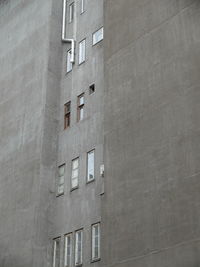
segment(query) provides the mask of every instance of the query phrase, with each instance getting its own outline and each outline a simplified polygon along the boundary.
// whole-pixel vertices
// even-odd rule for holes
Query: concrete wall
[[[174,266],[179,267],[188,266],[195,267],[200,265],[200,171],[200,125],[199,121],[200,107],[200,77],[199,73],[200,63],[200,2],[196,0],[174,1],[158,0],[105,0],[105,38],[104,42],[105,56],[105,159],[105,194],[102,206],[103,235],[102,240],[104,266],[123,267],[165,267]]]
[[[102,177],[100,177],[100,166],[103,162],[103,98],[104,94],[103,49],[103,41],[92,47],[92,34],[101,27],[103,26],[103,0],[87,0],[85,3],[85,12],[80,15],[80,1],[75,1],[75,15],[73,23],[69,23],[69,17],[67,16],[66,38],[74,38],[76,41],[76,52],[75,63],[71,72],[66,73],[66,60],[67,52],[70,48],[70,44],[63,44],[62,53],[62,65],[61,88],[59,111],[58,154],[57,167],[65,163],[65,190],[64,195],[57,197],[55,191],[54,198],[51,209],[51,217],[54,225],[49,233],[51,239],[61,236],[61,266],[63,266],[64,235],[75,231],[83,227],[83,263],[86,267],[91,264],[91,225],[101,221],[101,197],[103,182]],[[86,184],[87,153],[93,149],[95,149],[95,181]],[[79,185],[78,189],[71,191],[71,172],[72,160],[79,157]],[[77,122],[77,97],[83,92],[85,96],[84,120]],[[86,37],[86,61],[80,65],[78,63],[78,44]],[[69,128],[64,129],[64,104],[71,100],[71,123]],[[95,85],[95,93],[89,95],[89,86],[94,83]],[[99,266],[100,261],[92,264],[95,267]],[[55,178],[51,183],[55,188]],[[73,265],[74,263],[74,245],[73,247]],[[67,1],[68,6],[74,1]],[[59,13],[62,14],[62,8]],[[69,14],[68,8],[66,13]]]
[[[57,149],[56,147],[58,118],[56,116],[56,108],[59,98],[59,75],[62,61],[59,57],[59,50],[61,51],[60,33],[61,23],[58,19],[55,6],[52,14],[52,1],[24,0],[11,1],[5,0],[0,2],[0,60],[1,64],[0,81],[0,143],[1,147],[0,158],[0,267],[16,266],[23,267],[31,266],[38,267],[47,266],[47,246],[50,242],[48,238],[48,225],[49,199],[51,199],[51,182],[55,177],[55,162]],[[50,35],[50,29],[54,30]]]

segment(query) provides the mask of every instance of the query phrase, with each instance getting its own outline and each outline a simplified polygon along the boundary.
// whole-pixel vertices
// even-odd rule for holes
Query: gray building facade
[[[83,0],[14,0],[0,0],[0,146],[0,267],[68,267],[83,266],[106,267],[200,267],[200,127],[199,123],[200,105],[199,75],[200,63],[200,2],[196,0]],[[63,20],[63,5],[67,9]]]

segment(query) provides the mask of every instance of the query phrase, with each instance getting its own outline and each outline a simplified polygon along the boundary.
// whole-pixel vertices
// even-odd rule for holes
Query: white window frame
[[[56,184],[57,188],[57,194],[55,195],[59,196],[64,194],[64,190],[65,178],[65,164],[63,164],[58,167],[57,182],[57,186]],[[63,173],[61,176],[60,171],[62,167],[63,169]],[[60,191],[58,190],[62,187],[63,188],[62,191]],[[63,180],[61,183],[61,179]]]
[[[82,265],[83,261],[83,229],[81,229],[76,231],[75,232],[75,266],[79,266]],[[79,232],[81,235],[81,240],[78,240]],[[80,248],[80,256],[79,254],[79,247]],[[80,257],[80,261],[77,259],[79,259],[79,255]]]
[[[72,240],[72,233],[68,233],[70,234],[66,234],[64,237],[64,267],[71,267],[72,265],[72,245],[73,247]],[[68,245],[68,239],[70,239],[70,248]],[[70,254],[68,254],[69,250],[68,252],[68,248],[70,250]],[[68,257],[69,255],[69,259]]]
[[[94,181],[95,179],[95,149],[91,150],[87,153],[87,181],[88,183]],[[93,155],[93,171],[92,169],[93,178],[90,178],[90,172],[91,174],[89,167],[90,167],[89,164],[90,159],[90,155]]]
[[[69,6],[69,23],[72,23],[74,19],[75,9],[75,4],[73,1]]]
[[[92,37],[92,44],[93,46],[97,44],[98,43],[103,40],[104,36],[104,27],[99,28],[97,31],[96,30],[93,34]]]
[[[79,65],[85,62],[86,58],[86,38],[84,39],[83,40],[79,42],[79,55],[78,57],[79,61]]]
[[[67,73],[71,72],[73,67],[73,63],[71,61],[72,49],[69,49],[67,52],[67,58],[66,63],[67,65],[66,70],[67,68]]]
[[[79,182],[79,157],[78,157],[74,159],[73,158],[71,165],[71,190],[73,190],[77,188],[78,188]],[[73,180],[77,180],[77,182],[75,186],[73,186]],[[74,165],[76,161],[77,163],[77,168],[74,168]],[[77,171],[77,176],[74,176],[74,172]]]
[[[57,249],[57,243],[59,240],[60,245],[61,246],[61,237],[56,237],[58,238],[53,239],[53,267],[60,267],[60,250],[59,251],[58,265],[56,262],[56,258],[57,254],[56,255]],[[60,249],[62,248],[60,246]]]
[[[80,14],[83,14],[85,11],[85,0],[80,0]]]
[[[92,261],[95,261],[100,260],[100,238],[101,236],[100,223],[95,223],[97,224],[93,224],[91,228],[92,240]],[[95,231],[96,227],[98,230],[98,235],[96,235]],[[98,255],[94,255],[96,254],[95,249],[97,248],[97,254]],[[96,246],[96,237],[97,239],[97,247]]]

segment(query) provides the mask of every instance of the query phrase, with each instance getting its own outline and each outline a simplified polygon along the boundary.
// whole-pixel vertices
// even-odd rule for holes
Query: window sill
[[[70,192],[72,192],[76,190],[80,187],[78,185],[77,187],[72,188],[71,187]]]
[[[64,191],[63,193],[59,194],[56,195],[56,198],[63,196],[64,196]]]
[[[78,63],[78,66],[80,66],[86,62],[86,60],[85,60],[80,63]]]
[[[95,178],[89,181],[86,181],[86,184],[89,184],[95,182]]]
[[[101,260],[101,258],[97,258],[99,259],[95,259],[91,260],[91,263],[93,263],[97,262]]]
[[[101,40],[97,42],[94,44],[92,44],[92,48],[93,47],[102,42],[104,39],[101,39]]]

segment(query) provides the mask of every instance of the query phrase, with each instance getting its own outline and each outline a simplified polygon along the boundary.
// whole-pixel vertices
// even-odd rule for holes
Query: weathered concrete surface
[[[48,213],[51,194],[51,184],[55,176],[55,170],[57,127],[56,107],[59,99],[59,77],[61,62],[59,55],[59,49],[61,52],[60,31],[60,20],[55,21],[56,13],[55,5],[52,13],[52,1],[23,0],[5,0],[0,2],[0,60],[1,64],[0,81],[0,186],[0,267],[31,267],[42,267],[48,265],[48,247],[50,243],[48,237]],[[55,31],[50,34],[52,27]]]
[[[67,52],[70,47],[70,44],[63,44],[61,88],[59,117],[58,152],[57,166],[66,163],[65,174],[65,195],[58,197],[54,194],[54,200],[52,203],[52,211],[51,216],[54,226],[49,235],[52,239],[61,236],[61,255],[63,255],[64,241],[64,235],[75,231],[81,228],[84,228],[83,237],[83,265],[88,267],[91,263],[91,225],[97,222],[101,221],[101,209],[102,177],[100,177],[100,166],[103,162],[103,97],[104,93],[103,50],[103,41],[92,47],[92,33],[99,29],[103,24],[103,1],[95,0],[91,1],[86,1],[85,12],[80,15],[80,1],[76,1],[76,15],[73,23],[67,23],[67,38],[75,37],[76,43],[76,53],[75,62],[72,72],[66,74],[66,58]],[[87,152],[95,148],[95,181],[88,184],[86,183],[87,161]],[[71,161],[79,156],[79,188],[71,192]],[[81,93],[85,93],[84,119],[77,123],[77,98]],[[86,37],[86,62],[78,66],[78,43]],[[68,101],[71,101],[71,123],[69,128],[65,130],[63,122],[64,106]],[[89,95],[89,86],[95,82],[95,93]],[[101,262],[93,263],[94,267],[100,266]],[[63,266],[63,256],[61,256],[61,266]],[[74,1],[70,0],[67,5]],[[74,254],[74,246],[73,248],[73,256]]]
[[[104,42],[105,56],[105,159],[105,195],[102,207],[103,234],[102,241],[104,267],[110,266],[117,267],[167,267],[200,266],[200,127],[200,84],[200,2],[196,0],[177,0],[173,1],[159,0],[104,0],[105,22],[105,38]]]

